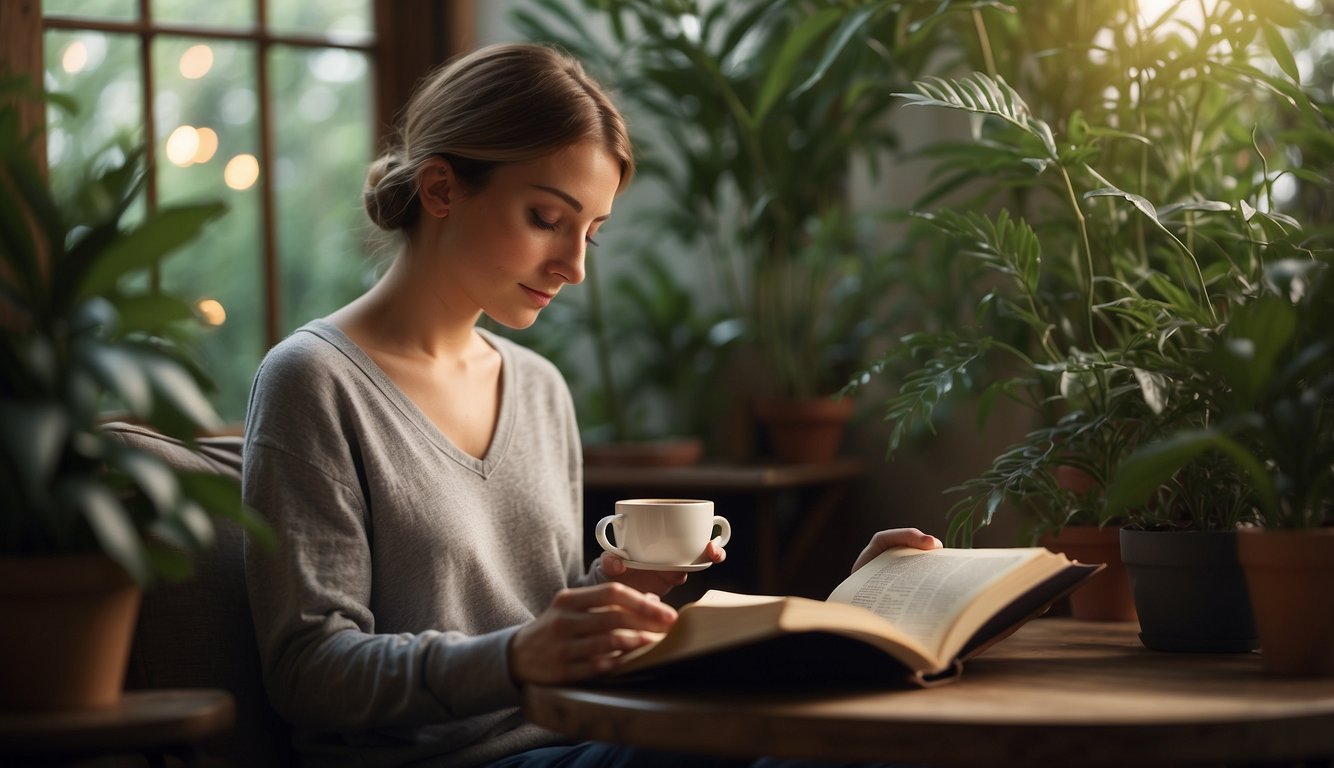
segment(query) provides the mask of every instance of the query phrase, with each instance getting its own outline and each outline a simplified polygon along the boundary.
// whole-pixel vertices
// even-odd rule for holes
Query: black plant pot
[[[1259,645],[1245,576],[1237,557],[1236,533],[1215,531],[1148,531],[1121,529],[1121,554],[1129,575],[1141,629],[1140,639],[1147,648],[1164,651],[1218,653],[1245,652],[1256,649]]]

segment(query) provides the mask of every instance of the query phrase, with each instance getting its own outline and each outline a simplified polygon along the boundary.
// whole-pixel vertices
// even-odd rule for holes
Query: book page
[[[896,548],[887,551],[849,577],[830,595],[829,600],[861,606],[877,614],[929,648],[939,648],[952,624],[968,603],[991,583],[1033,558],[1035,548],[918,550],[910,548]]]
[[[693,604],[714,607],[748,606],[774,603],[782,601],[786,598],[775,596],[743,594],[720,590],[709,590],[698,600]]]

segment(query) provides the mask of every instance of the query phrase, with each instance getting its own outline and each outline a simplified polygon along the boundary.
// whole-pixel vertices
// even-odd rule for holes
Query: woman
[[[517,711],[522,684],[578,681],[614,669],[621,654],[645,644],[675,621],[675,612],[658,598],[686,578],[684,574],[633,570],[607,554],[587,568],[582,555],[581,449],[570,395],[556,368],[535,354],[475,326],[482,312],[510,328],[527,328],[563,288],[583,280],[585,251],[633,174],[633,157],[622,116],[576,62],[544,46],[504,45],[482,49],[442,69],[419,89],[406,110],[400,145],[371,166],[364,195],[368,215],[382,229],[401,233],[401,250],[381,281],[354,302],[298,330],[268,353],[255,379],[246,426],[243,497],[275,526],[281,544],[273,555],[247,554],[247,579],[269,697],[296,729],[299,751],[323,764],[394,765],[427,760],[436,765],[479,766],[505,758],[539,764],[605,751],[589,745],[542,751],[560,738],[524,722]],[[904,533],[893,542],[923,544],[930,536]],[[720,563],[725,552],[711,544],[705,555]]]

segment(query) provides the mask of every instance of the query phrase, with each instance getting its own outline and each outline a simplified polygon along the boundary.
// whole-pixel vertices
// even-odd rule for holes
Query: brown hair
[[[435,71],[415,92],[406,109],[402,125],[391,148],[370,165],[363,192],[364,205],[372,221],[383,230],[412,230],[419,214],[416,172],[421,162],[434,155],[448,159],[465,193],[484,188],[493,170],[500,164],[529,161],[585,140],[602,144],[621,164],[620,191],[634,175],[634,161],[625,121],[608,96],[574,58],[547,46],[520,43],[491,45],[463,56]]]

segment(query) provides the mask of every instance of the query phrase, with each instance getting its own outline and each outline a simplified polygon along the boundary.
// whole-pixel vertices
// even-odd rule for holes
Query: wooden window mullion
[[[260,143],[259,152],[261,207],[262,268],[265,308],[265,349],[274,346],[281,338],[281,273],[279,268],[276,229],[276,205],[273,172],[276,166],[274,158],[274,131],[271,101],[270,62],[270,42],[268,38],[268,10],[266,0],[255,0],[256,24],[262,35],[256,43],[256,66]]]
[[[27,76],[39,88],[43,81],[43,50],[41,0],[0,0],[0,72]],[[45,105],[38,101],[20,97],[18,105],[20,124],[24,134],[36,133],[37,137],[33,144],[34,159],[44,175],[47,169],[45,134]]]

